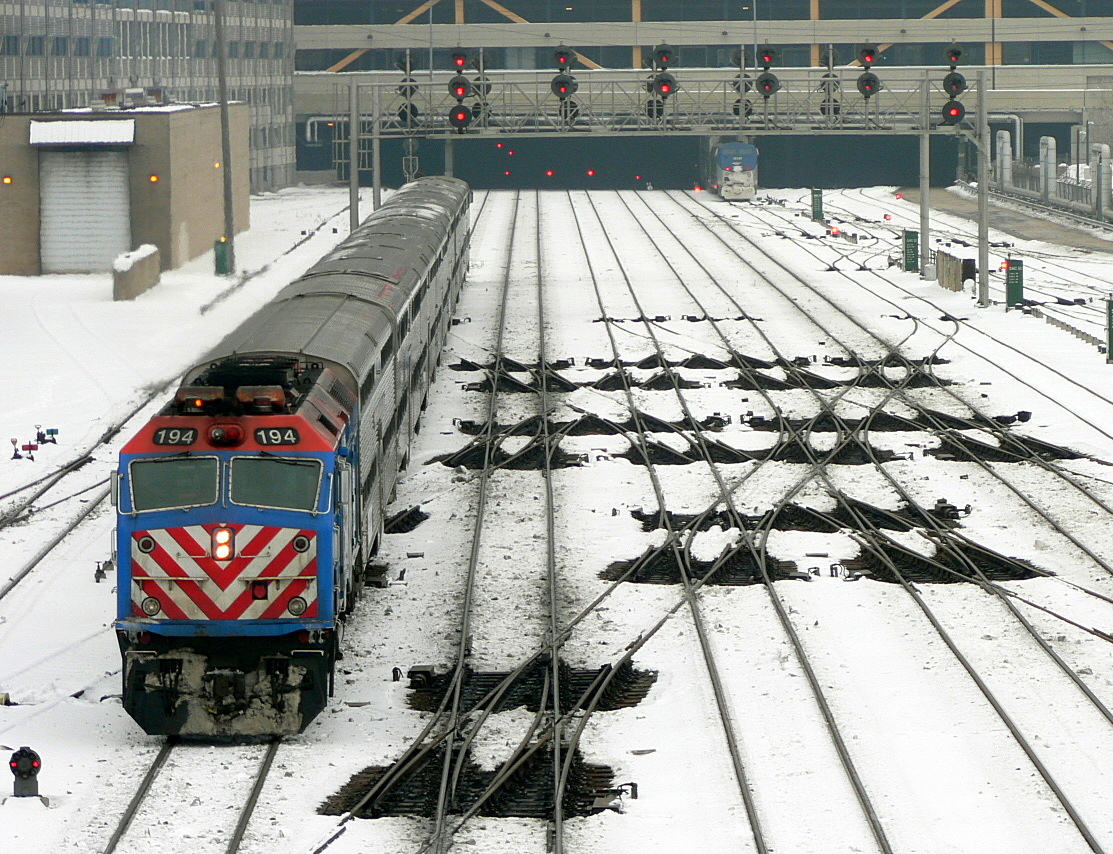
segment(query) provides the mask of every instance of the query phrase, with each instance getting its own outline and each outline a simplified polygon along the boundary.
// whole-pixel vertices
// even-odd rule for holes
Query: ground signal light
[[[954,100],[950,100],[942,107],[942,123],[945,125],[956,125],[964,118],[966,110],[961,102]]]
[[[9,767],[15,778],[14,785],[14,797],[35,797],[39,796],[37,777],[41,769],[42,763],[39,754],[28,746],[24,746],[12,754],[9,761]]]

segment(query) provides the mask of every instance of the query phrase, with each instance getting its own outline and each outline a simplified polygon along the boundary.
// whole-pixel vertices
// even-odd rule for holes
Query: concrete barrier
[[[145,244],[134,250],[116,257],[113,262],[113,299],[116,301],[133,299],[158,283],[160,279],[160,254],[158,248],[151,244]]]

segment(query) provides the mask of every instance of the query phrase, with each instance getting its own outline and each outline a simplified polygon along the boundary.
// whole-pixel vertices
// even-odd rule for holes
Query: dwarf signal
[[[35,797],[39,795],[37,777],[41,769],[42,762],[40,756],[33,750],[27,746],[23,746],[12,754],[9,761],[9,767],[15,777],[14,792],[14,797]]]

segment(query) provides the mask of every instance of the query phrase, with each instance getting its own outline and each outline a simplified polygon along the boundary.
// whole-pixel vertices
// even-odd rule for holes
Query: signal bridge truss
[[[348,118],[358,111],[359,137],[396,137],[530,135],[591,136],[685,134],[895,134],[956,133],[956,127],[944,123],[941,108],[950,99],[942,87],[943,70],[874,68],[881,84],[878,92],[867,99],[857,90],[861,68],[773,68],[781,88],[767,98],[751,87],[761,71],[743,71],[741,81],[733,69],[674,69],[677,89],[665,98],[652,91],[653,71],[580,71],[574,74],[576,91],[563,99],[553,92],[554,71],[494,71],[466,74],[473,90],[462,100],[450,93],[451,72],[417,72],[408,78],[383,73],[332,75],[299,76],[299,86],[313,93],[314,114],[306,128],[311,141],[318,135],[320,122],[336,122],[338,140],[347,136]],[[449,117],[465,105],[472,115],[465,127],[454,126]],[[978,80],[960,97],[971,107],[977,100]],[[976,118],[975,110],[970,109],[967,122]],[[352,99],[351,85],[358,87]]]

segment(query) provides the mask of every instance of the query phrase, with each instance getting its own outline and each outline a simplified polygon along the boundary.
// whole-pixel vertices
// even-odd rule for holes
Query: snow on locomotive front
[[[171,402],[123,448],[113,488],[117,509],[116,551],[119,574],[116,629],[123,657],[124,707],[148,733],[204,738],[250,739],[301,732],[328,701],[344,623],[382,527],[382,515],[417,423],[466,270],[470,189],[455,178],[424,178],[399,190],[358,229],[225,339],[206,359],[188,373]]]

